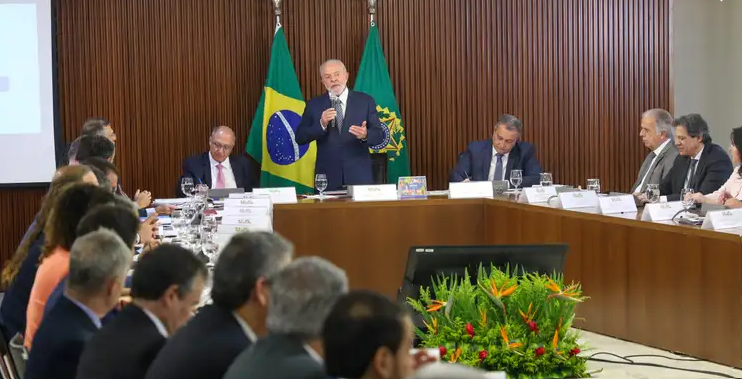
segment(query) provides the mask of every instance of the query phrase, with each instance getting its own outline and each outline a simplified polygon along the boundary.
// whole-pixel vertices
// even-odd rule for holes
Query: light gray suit
[[[668,144],[662,149],[658,155],[654,165],[651,165],[652,161],[654,158],[654,151],[650,152],[645,159],[640,169],[638,177],[630,192],[634,194],[648,170],[649,172],[646,179],[642,185],[641,192],[643,192],[646,188],[647,184],[660,184],[662,180],[669,172],[673,165],[675,160],[679,153],[677,148],[671,139]]]

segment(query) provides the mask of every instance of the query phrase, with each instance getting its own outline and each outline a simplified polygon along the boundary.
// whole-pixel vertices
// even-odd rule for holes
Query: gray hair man
[[[645,159],[639,171],[637,179],[631,189],[631,193],[635,194],[642,202],[646,202],[646,196],[643,195],[646,189],[647,185],[652,184],[658,185],[670,171],[678,154],[678,150],[673,141],[673,118],[670,113],[663,109],[655,108],[644,112],[641,119],[641,123],[640,136],[645,146],[651,150]]]
[[[278,234],[266,232],[236,234],[221,252],[213,274],[211,294],[212,304],[204,308],[179,332],[170,339],[147,371],[146,379],[199,379],[222,378],[235,358],[257,341],[258,336],[267,335],[266,320],[270,292],[269,279],[289,263],[293,256],[293,245]]]
[[[317,257],[305,257],[296,260],[288,265],[270,280],[271,289],[267,319],[268,337],[259,341],[251,348],[238,356],[225,375],[224,379],[236,379],[248,376],[253,379],[291,379],[295,378],[324,379],[326,375],[323,366],[323,350],[321,338],[324,322],[336,301],[348,291],[348,282],[345,272],[328,261]]]
[[[86,344],[101,327],[100,319],[116,305],[123,289],[127,271],[132,261],[132,251],[115,232],[105,229],[101,229],[77,238],[71,248],[67,287],[63,297],[59,300],[45,317],[35,336],[27,367],[26,378],[33,379],[50,378],[75,379],[79,359]]]
[[[465,151],[459,155],[458,161],[450,176],[450,182],[487,181],[510,181],[515,186],[529,187],[539,183],[542,169],[536,157],[535,147],[527,142],[521,141],[523,130],[522,122],[515,116],[504,114],[495,123],[491,139],[475,141],[470,143]],[[514,169],[520,171],[521,180],[511,181],[511,175]]]

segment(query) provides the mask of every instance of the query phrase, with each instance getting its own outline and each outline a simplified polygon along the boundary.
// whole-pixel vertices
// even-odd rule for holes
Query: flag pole
[[[274,13],[276,20],[275,24],[276,28],[276,30],[282,26],[281,23],[281,4],[282,0],[271,0],[273,4],[274,9]]]
[[[368,10],[370,17],[370,22],[372,27],[375,26],[375,22],[376,4],[377,0],[367,0],[368,4]]]

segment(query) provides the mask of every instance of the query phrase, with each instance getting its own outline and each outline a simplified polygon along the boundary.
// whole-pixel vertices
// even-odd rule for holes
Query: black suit
[[[129,304],[107,325],[102,328],[88,344],[80,360],[77,372],[77,379],[139,379],[143,378],[150,365],[166,342],[166,338],[161,334],[151,319],[137,305]]]
[[[163,347],[147,373],[145,379],[202,379],[221,378],[238,355],[249,347],[251,343],[231,311],[214,305],[210,305],[200,310],[196,316],[174,334]]]
[[[232,364],[222,379],[241,379],[245,378],[256,379],[326,379],[325,370],[321,363],[312,358],[299,339],[288,336],[274,334],[260,340],[249,349],[241,353]]]
[[[450,182],[461,182],[468,178],[472,181],[487,181],[492,163],[493,151],[493,143],[492,139],[476,141],[469,144],[466,151],[460,154],[458,161],[450,176]],[[541,167],[536,157],[535,147],[528,142],[518,141],[511,150],[508,156],[506,167],[503,167],[505,174],[505,180],[509,180],[512,169],[518,169],[522,170],[522,183],[520,187],[529,187],[540,183],[540,175],[542,171]]]
[[[35,335],[32,348],[27,365],[25,379],[74,379],[80,357],[86,344],[97,332],[98,328],[85,311],[64,295],[44,319]]]
[[[713,192],[720,188],[726,181],[732,173],[733,166],[727,153],[719,146],[715,144],[707,144],[704,148],[699,161],[697,164],[694,177],[690,179],[689,186],[697,193],[701,193],[705,195]],[[691,157],[682,155],[678,155],[672,167],[661,183],[660,188],[661,195],[666,196],[668,201],[676,201],[680,200],[680,195],[685,183],[691,161]]]
[[[183,177],[191,177],[194,181],[194,185],[205,184],[213,189],[212,183],[211,164],[208,151],[204,153],[192,156],[184,160],[182,167],[182,174],[177,185],[176,193],[180,197],[185,197],[182,191],[180,183]],[[241,156],[231,156],[228,158],[235,180],[236,188],[243,188],[246,192],[250,192],[254,186],[252,182],[251,165],[249,160],[245,157]]]

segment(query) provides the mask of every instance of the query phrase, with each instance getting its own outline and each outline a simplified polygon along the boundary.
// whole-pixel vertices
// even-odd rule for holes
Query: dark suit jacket
[[[450,176],[451,182],[460,182],[466,179],[467,175],[471,181],[487,181],[491,163],[492,163],[493,145],[492,139],[476,141],[470,143],[466,150],[460,154],[459,159],[455,167]],[[514,169],[519,169],[523,171],[523,181],[520,188],[529,187],[540,183],[540,175],[542,171],[541,167],[536,157],[535,147],[528,142],[518,141],[509,154],[505,174],[505,180],[509,180],[510,176],[510,172]]]
[[[172,336],[160,352],[147,373],[145,379],[202,379],[221,378],[238,355],[249,347],[251,343],[234,317],[231,311],[214,305],[210,305],[201,309],[198,314]]]
[[[94,336],[98,328],[84,311],[65,296],[61,298],[53,309],[43,320],[35,335],[32,348],[27,365],[25,379],[75,379],[78,362],[87,342]]]
[[[376,111],[376,103],[372,97],[364,93],[349,90],[343,123],[343,129],[341,134],[336,127],[329,126],[324,131],[320,123],[322,113],[333,106],[328,93],[312,99],[307,103],[295,136],[296,144],[303,145],[316,140],[317,146],[317,158],[315,168],[315,174],[326,173],[328,183],[327,190],[336,190],[341,189],[343,185],[354,185],[373,184],[372,163],[368,147],[382,144],[385,135]],[[367,135],[366,142],[358,139],[348,131],[351,125],[361,126],[364,120],[367,124]]]
[[[107,325],[102,328],[88,344],[83,353],[78,366],[77,379],[142,379],[147,371],[150,365],[166,342],[166,338],[160,334],[153,322],[137,305],[129,304]],[[191,341],[198,344],[202,341]]]
[[[67,276],[65,276],[57,285],[47,299],[44,309],[43,314],[45,318],[64,295],[65,290],[67,281]],[[106,325],[121,311],[117,308],[115,308],[106,315],[101,320],[102,325]]]
[[[11,284],[7,288],[0,306],[0,317],[2,330],[7,342],[17,333],[24,334],[26,327],[26,314],[31,291],[35,278],[44,244],[45,235],[42,231],[30,245],[27,255],[23,261],[16,276]],[[34,227],[35,222],[28,228],[29,232]]]
[[[182,191],[180,183],[183,177],[189,177],[193,178],[195,186],[202,183],[212,188],[212,179],[209,152],[204,153],[192,156],[184,160],[182,167],[182,174],[177,184],[176,194],[180,197],[185,197]],[[254,186],[252,180],[250,163],[246,157],[242,156],[229,156],[230,165],[234,175],[237,188],[243,188],[246,192],[250,192]]]
[[[302,342],[298,339],[290,336],[273,334],[261,339],[250,348],[241,353],[234,361],[222,379],[241,379],[245,378],[256,379],[325,379],[326,375],[323,365],[312,358],[304,348]]]
[[[720,188],[726,181],[732,173],[733,166],[727,153],[719,146],[715,144],[707,144],[704,148],[696,168],[693,188],[694,192],[701,193],[705,195],[713,192]],[[660,194],[667,197],[668,201],[678,201],[690,166],[691,157],[682,155],[678,155],[670,171],[660,184]]]

